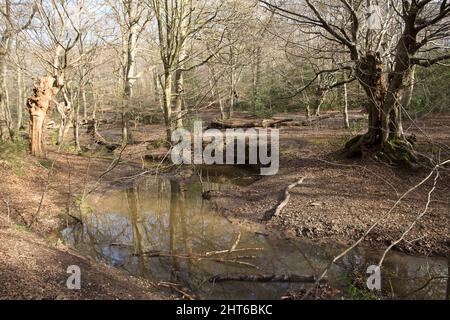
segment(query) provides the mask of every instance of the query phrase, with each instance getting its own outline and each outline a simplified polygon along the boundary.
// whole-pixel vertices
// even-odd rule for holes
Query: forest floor
[[[143,161],[146,156],[165,154],[160,144],[165,132],[161,125],[149,125],[133,129],[135,142],[124,149],[119,165],[114,165],[114,157],[110,154],[88,156],[59,152],[48,142],[48,160],[38,160],[9,149],[0,149],[0,284],[0,299],[21,298],[131,299],[136,298],[160,299],[165,297],[155,285],[145,280],[133,278],[116,269],[81,257],[61,243],[54,233],[66,224],[75,222],[70,216],[77,216],[80,200],[83,194],[96,188],[110,188],[124,183],[122,178],[138,174],[155,166],[154,162]],[[256,223],[266,229],[268,233],[281,233],[285,236],[311,239],[318,242],[336,242],[347,244],[354,242],[394,204],[402,194],[429,174],[429,169],[407,171],[372,160],[346,159],[339,152],[344,144],[351,136],[364,131],[364,125],[354,120],[349,131],[342,129],[341,117],[337,115],[309,126],[283,126],[280,131],[280,170],[277,175],[264,177],[247,187],[235,187],[213,194],[212,200],[236,223]],[[448,171],[442,170],[440,179],[427,212],[407,236],[395,249],[412,254],[444,255],[448,252],[449,198],[450,177]],[[387,218],[377,225],[362,244],[375,248],[384,248],[400,236],[424,209],[433,179],[408,195]],[[409,134],[416,134],[420,151],[437,153],[439,143],[450,145],[450,114],[433,114],[404,127]],[[78,291],[68,291],[65,286],[67,265],[80,265],[89,284]],[[292,189],[289,202],[280,215],[267,221],[262,220],[278,203],[285,187],[303,177],[304,183]],[[100,133],[109,141],[121,139],[119,127],[100,126]],[[207,122],[216,117],[216,113],[205,113],[200,116]],[[303,115],[277,115],[302,121]],[[237,113],[239,119],[250,119],[249,114]],[[356,112],[351,118],[360,119],[362,115]],[[448,150],[442,152],[442,158],[448,158]],[[84,134],[82,142],[89,141]],[[427,138],[435,144],[429,145]]]

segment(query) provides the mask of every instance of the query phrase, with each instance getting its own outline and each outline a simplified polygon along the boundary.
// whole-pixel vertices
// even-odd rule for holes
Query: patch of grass
[[[28,143],[24,139],[19,136],[18,135],[14,141],[5,142],[0,144],[0,158],[7,166],[11,168],[16,175],[21,176],[23,175],[28,164],[27,159],[27,155]]]
[[[49,170],[51,168],[53,161],[52,161],[48,159],[39,159],[38,161],[37,159],[37,164],[42,167],[46,169],[47,170]]]
[[[158,138],[158,139],[153,141],[149,144],[148,149],[159,149],[167,146],[167,141],[163,138]]]
[[[382,299],[382,293],[378,291],[370,291],[366,286],[365,280],[367,275],[356,269],[349,271],[344,271],[339,275],[338,279],[346,284],[344,299],[351,300],[378,300]]]
[[[12,229],[20,232],[28,232],[29,230],[29,229],[26,225],[20,224],[13,224],[9,227]]]

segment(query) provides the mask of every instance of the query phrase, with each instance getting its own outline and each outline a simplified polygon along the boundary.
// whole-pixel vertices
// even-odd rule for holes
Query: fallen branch
[[[196,300],[194,297],[186,292],[187,290],[181,286],[181,285],[169,282],[166,282],[162,281],[164,282],[160,282],[156,285],[163,287],[172,289],[177,292],[181,294],[183,297],[184,298],[188,300]]]
[[[284,190],[283,197],[282,201],[275,208],[268,211],[265,215],[262,220],[267,221],[273,218],[274,217],[279,216],[284,208],[288,203],[290,199],[290,190],[303,183],[303,182],[305,178],[303,176],[301,179],[294,183],[290,185]]]
[[[199,261],[201,260],[206,261],[204,260],[211,261],[221,263],[230,263],[242,265],[254,268],[259,270],[259,267],[251,263],[246,262],[242,261],[239,261],[239,259],[255,259],[257,256],[238,256],[231,258],[218,258],[220,257],[214,258],[210,257],[203,254],[176,254],[166,253],[155,251],[148,251],[150,252],[138,253],[134,253],[133,256],[144,256],[150,258],[166,257],[171,258],[177,258],[182,259],[195,260]]]
[[[140,253],[134,253],[133,256],[158,257],[168,257],[184,259],[198,260],[205,260],[212,261],[220,263],[232,263],[246,266],[254,268],[259,269],[259,267],[253,264],[238,260],[243,259],[255,259],[256,256],[245,255],[230,257],[229,259],[228,256],[232,253],[248,251],[261,251],[265,249],[261,248],[244,248],[236,249],[239,243],[241,238],[241,233],[239,233],[235,241],[229,250],[224,250],[213,251],[197,254],[196,253],[190,254],[165,253],[160,251],[154,251],[156,250]],[[222,254],[226,254],[227,258],[213,257]]]
[[[304,276],[293,274],[247,274],[232,273],[228,274],[222,274],[211,277],[208,282],[216,282],[235,281],[258,282],[292,282],[311,283],[315,283],[317,279],[315,276]]]

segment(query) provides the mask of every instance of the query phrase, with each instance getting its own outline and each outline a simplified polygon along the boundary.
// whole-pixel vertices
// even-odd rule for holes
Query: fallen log
[[[309,126],[317,122],[319,122],[327,119],[334,118],[335,118],[335,114],[331,114],[329,115],[319,116],[311,118],[308,119],[301,122],[301,125],[304,126]]]
[[[309,283],[313,283],[317,280],[315,276],[305,276],[293,274],[248,274],[232,273],[227,274],[222,274],[216,275],[210,278],[209,281],[214,283],[218,282],[233,281],[258,282],[294,282]]]
[[[270,210],[266,212],[262,220],[265,221],[269,220],[276,216],[279,216],[282,211],[284,208],[288,203],[290,199],[290,190],[299,185],[302,184],[305,178],[303,176],[301,179],[296,182],[291,184],[287,187],[285,189],[283,193],[283,197],[281,201],[275,208]]]
[[[257,127],[262,128],[272,128],[283,123],[290,122],[294,120],[289,118],[290,119],[265,119],[249,121],[245,121],[232,119],[228,120],[215,120],[211,122],[208,128],[213,129],[222,129],[255,128]]]

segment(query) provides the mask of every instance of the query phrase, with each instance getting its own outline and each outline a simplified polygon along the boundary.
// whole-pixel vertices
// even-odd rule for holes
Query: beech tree
[[[448,0],[433,1],[429,0],[400,0],[386,1],[340,0],[323,1],[305,0],[277,2],[260,0],[263,6],[279,15],[296,23],[301,31],[308,34],[312,40],[321,39],[323,56],[330,62],[336,64],[334,57],[338,53],[336,44],[343,48],[348,58],[346,62],[336,66],[340,69],[351,68],[353,74],[364,89],[368,102],[368,133],[351,139],[345,146],[350,156],[362,155],[369,151],[375,151],[391,162],[400,162],[412,165],[417,159],[412,140],[405,136],[402,125],[402,108],[405,96],[411,84],[415,67],[428,67],[450,58],[448,44],[449,28],[450,4]]]

